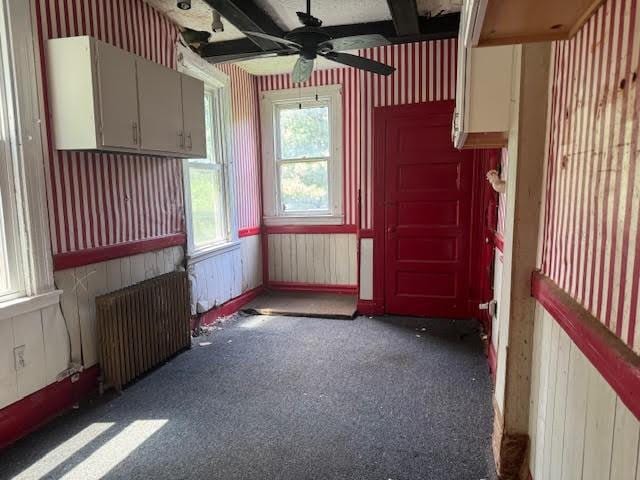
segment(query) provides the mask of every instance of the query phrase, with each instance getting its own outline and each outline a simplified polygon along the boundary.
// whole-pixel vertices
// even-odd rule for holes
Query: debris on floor
[[[208,341],[210,336],[219,331],[224,330],[224,327],[229,325],[239,319],[244,317],[245,315],[241,313],[234,313],[234,314],[216,319],[213,323],[205,325],[197,325],[192,331],[192,347],[198,346],[203,347],[212,345],[210,341]]]

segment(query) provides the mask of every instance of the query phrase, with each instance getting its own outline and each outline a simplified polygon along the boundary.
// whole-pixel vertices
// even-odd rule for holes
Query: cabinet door
[[[204,158],[207,155],[206,148],[205,115],[204,98],[204,82],[186,75],[182,75],[182,101],[185,141],[185,152],[191,156]]]
[[[98,102],[100,110],[101,134],[99,134],[98,147],[138,148],[138,100],[136,78],[136,61],[134,56],[126,52],[101,41],[96,41],[98,89]]]
[[[137,72],[140,112],[140,145],[142,150],[182,153],[184,142],[181,100],[181,85],[179,73],[152,62],[142,59],[137,59]]]

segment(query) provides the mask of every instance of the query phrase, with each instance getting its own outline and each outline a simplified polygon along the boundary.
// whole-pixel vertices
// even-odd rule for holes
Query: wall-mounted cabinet
[[[129,53],[88,36],[49,40],[47,52],[47,73],[55,147],[60,150],[96,150],[197,158],[206,156],[204,108],[204,82]]]
[[[463,11],[464,21],[461,25],[466,46],[492,46],[570,39],[605,0],[465,0]]]
[[[465,11],[463,11],[458,44],[458,71],[456,91],[456,108],[453,121],[452,136],[455,148],[497,148],[506,146],[510,120],[512,79],[515,47],[509,46],[474,48],[466,47],[463,39],[465,34]]]

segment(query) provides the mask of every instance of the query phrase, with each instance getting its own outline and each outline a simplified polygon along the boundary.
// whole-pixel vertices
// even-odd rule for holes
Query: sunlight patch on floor
[[[114,425],[114,422],[101,422],[91,424],[68,440],[61,444],[18,475],[14,477],[14,480],[31,480],[43,478],[50,472],[73,456],[77,452],[86,446]]]
[[[63,476],[62,478],[66,480],[75,480],[79,479],[88,480],[97,480],[103,477],[121,462],[127,458],[132,452],[166,424],[168,420],[136,420],[98,449],[87,458]]]

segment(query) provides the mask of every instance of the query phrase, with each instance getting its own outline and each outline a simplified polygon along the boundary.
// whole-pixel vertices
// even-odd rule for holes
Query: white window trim
[[[187,236],[187,250],[186,255],[189,262],[196,262],[240,248],[240,242],[238,238],[234,185],[234,157],[231,126],[231,109],[230,80],[227,75],[195,54],[189,49],[178,43],[177,48],[178,70],[205,82],[205,87],[221,89],[222,94],[223,116],[222,135],[224,142],[224,147],[223,155],[225,167],[225,189],[228,236],[226,241],[198,248],[194,243],[193,227],[191,220],[191,195],[189,177],[189,166],[188,159],[183,159],[183,174],[184,196]]]
[[[342,85],[328,85],[326,86],[298,88],[265,92],[261,95],[260,108],[262,139],[263,203],[264,213],[263,220],[266,225],[340,225],[344,224],[343,205],[343,183],[342,174],[343,170],[342,105]],[[281,214],[278,205],[278,183],[275,156],[275,141],[274,121],[277,106],[284,103],[299,102],[314,102],[317,96],[328,100],[331,105],[329,118],[332,142],[331,162],[329,166],[330,214],[287,215]]]
[[[14,177],[17,191],[16,200],[20,238],[22,246],[22,274],[24,278],[24,296],[0,304],[0,319],[37,310],[58,302],[61,291],[55,289],[47,207],[46,186],[44,127],[44,106],[39,94],[42,83],[37,61],[38,56],[33,7],[33,2],[21,2],[9,0],[0,0],[0,27],[6,31],[8,45],[2,56],[3,73],[7,84],[8,109],[11,118],[10,133]]]

